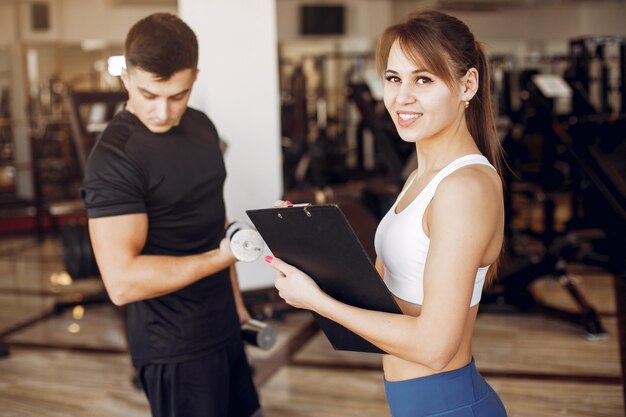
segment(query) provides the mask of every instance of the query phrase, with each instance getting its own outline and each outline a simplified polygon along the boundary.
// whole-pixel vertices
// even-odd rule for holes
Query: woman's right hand
[[[326,294],[322,291],[312,278],[292,265],[290,265],[280,259],[268,256],[264,259],[269,265],[277,271],[277,276],[275,282],[275,286],[277,289],[280,297],[284,299],[290,305],[299,308],[315,311],[318,304]]]

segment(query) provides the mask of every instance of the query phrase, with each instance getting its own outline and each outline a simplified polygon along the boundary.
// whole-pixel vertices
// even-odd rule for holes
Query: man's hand
[[[234,255],[231,250],[230,245],[230,240],[228,237],[224,237],[220,242],[219,247],[220,253],[224,258],[229,260],[231,265],[236,263],[237,261],[236,257]]]

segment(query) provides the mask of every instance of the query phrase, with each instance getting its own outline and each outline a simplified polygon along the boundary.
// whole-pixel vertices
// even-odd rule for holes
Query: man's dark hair
[[[196,69],[198,61],[198,44],[196,36],[189,26],[175,15],[168,13],[155,13],[144,18],[137,22],[129,31],[125,43],[125,56],[127,68],[138,67],[157,76],[160,80],[167,80],[175,73],[187,69]]]

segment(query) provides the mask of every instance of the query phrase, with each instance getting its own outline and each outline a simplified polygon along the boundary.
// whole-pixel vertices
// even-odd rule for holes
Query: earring
[[[470,101],[468,100],[467,99],[464,103],[464,108],[467,109],[469,107]]]

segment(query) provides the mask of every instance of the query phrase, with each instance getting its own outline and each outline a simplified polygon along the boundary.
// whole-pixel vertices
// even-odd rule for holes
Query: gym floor
[[[102,299],[103,285],[98,278],[71,283],[64,274],[60,242],[53,235],[40,242],[34,236],[0,237],[0,340],[10,347],[9,354],[0,359],[0,417],[116,417],[149,417],[149,410],[142,392],[135,388],[124,334],[123,311]],[[567,270],[591,305],[595,307],[609,336],[602,340],[588,340],[581,326],[540,314],[485,307],[478,318],[474,340],[474,354],[478,368],[501,397],[511,417],[619,417],[625,415],[624,392],[619,325],[625,322],[619,313],[616,279],[601,269],[573,263]],[[383,388],[380,358],[376,355],[334,351],[307,312],[281,310],[272,321],[279,334],[277,344],[269,352],[247,347],[266,417],[389,417]],[[575,311],[576,307],[561,284],[546,276],[533,283],[532,290],[536,297],[554,306]]]

